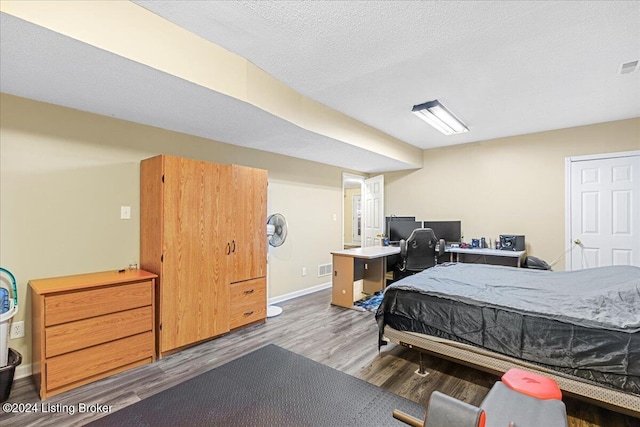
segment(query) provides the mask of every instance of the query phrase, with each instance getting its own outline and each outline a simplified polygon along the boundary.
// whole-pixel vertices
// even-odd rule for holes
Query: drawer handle
[[[226,253],[228,256],[231,252],[231,248],[230,243],[227,243],[227,249]]]
[[[249,311],[247,312],[246,312],[242,315],[246,316],[250,316],[255,312],[253,311]]]
[[[235,240],[232,240],[232,243],[233,247],[232,252],[235,253],[236,251],[236,244]]]
[[[246,295],[254,293],[254,289],[249,289],[251,290],[246,290],[245,289],[244,294],[248,294]]]

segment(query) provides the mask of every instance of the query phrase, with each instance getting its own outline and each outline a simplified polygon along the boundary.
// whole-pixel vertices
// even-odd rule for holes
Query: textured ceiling
[[[246,58],[301,93],[415,146],[428,148],[636,117],[640,116],[640,72],[624,75],[617,74],[620,63],[640,59],[640,2],[582,1],[555,2],[525,1],[436,2],[426,1],[239,1],[235,2],[167,1],[135,1],[141,5],[175,23]],[[411,106],[438,98],[468,124],[470,133],[445,137],[409,113]]]
[[[640,58],[640,2],[611,2],[581,1],[561,2],[293,1],[171,1],[134,1],[142,7],[245,58],[304,95],[412,145],[429,148],[629,118],[640,117],[640,72],[619,75],[620,64]],[[407,169],[413,166],[301,128],[246,103],[3,13],[1,24],[0,90],[11,94],[240,145],[367,172]],[[461,135],[443,136],[410,113],[412,105],[438,98],[466,122],[471,132]]]

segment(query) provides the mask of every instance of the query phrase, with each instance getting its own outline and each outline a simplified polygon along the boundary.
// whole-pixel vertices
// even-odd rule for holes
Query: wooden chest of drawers
[[[231,284],[230,295],[230,328],[233,329],[260,321],[265,321],[266,317],[266,277],[259,278]]]
[[[42,399],[79,386],[140,365],[151,362],[155,359],[155,323],[154,319],[155,297],[155,275],[142,270],[132,270],[121,272],[113,271],[35,280],[29,282],[32,295],[32,319],[33,376]]]

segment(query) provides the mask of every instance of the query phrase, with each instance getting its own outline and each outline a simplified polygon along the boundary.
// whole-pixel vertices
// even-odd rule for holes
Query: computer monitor
[[[421,228],[422,224],[420,221],[415,221],[415,217],[389,217],[387,220],[387,227],[390,244],[397,244],[400,240],[408,238],[414,229]]]
[[[385,232],[388,237],[389,237],[391,228],[390,223],[392,221],[411,221],[415,222],[416,220],[414,216],[399,216],[391,215],[393,216],[386,217],[385,220]]]
[[[448,243],[460,242],[461,238],[461,221],[423,221],[423,228],[431,228],[438,239],[444,239]]]

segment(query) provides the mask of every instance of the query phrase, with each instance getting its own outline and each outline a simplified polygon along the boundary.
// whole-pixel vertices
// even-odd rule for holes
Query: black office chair
[[[437,257],[444,255],[445,245],[445,241],[442,239],[438,240],[431,228],[420,228],[414,230],[406,241],[404,239],[400,241],[400,253],[402,262],[399,268],[402,277],[417,273],[433,266],[437,265]]]

